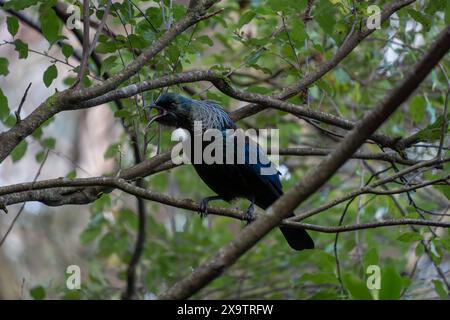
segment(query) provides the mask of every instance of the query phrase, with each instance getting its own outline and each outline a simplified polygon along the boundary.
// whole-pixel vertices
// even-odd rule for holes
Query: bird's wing
[[[246,166],[258,176],[262,182],[269,185],[278,196],[282,194],[282,187],[280,179],[280,173],[275,166],[270,160],[265,151],[255,142],[251,142],[246,145]]]

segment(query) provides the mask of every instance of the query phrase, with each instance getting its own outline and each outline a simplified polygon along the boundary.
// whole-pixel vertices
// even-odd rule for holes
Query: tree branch
[[[321,226],[312,224],[291,222],[284,220],[283,225],[295,228],[303,229],[325,233],[341,233],[369,229],[391,226],[412,225],[426,226],[435,227],[450,228],[450,223],[448,222],[435,221],[418,219],[400,219],[396,220],[387,220],[375,222],[358,224],[353,225],[339,226],[335,227]]]
[[[47,195],[54,194],[56,189],[61,189],[62,193],[81,187],[89,187],[98,192],[95,197],[106,187],[119,189],[123,191],[141,198],[197,212],[201,211],[201,205],[193,200],[187,199],[177,199],[164,194],[151,191],[134,185],[123,178],[105,177],[95,177],[91,178],[80,178],[71,180],[66,178],[62,178],[39,181],[27,183],[21,183],[0,188],[0,202],[7,205],[11,204],[7,199],[32,192],[36,194],[43,193]],[[245,213],[239,210],[216,207],[208,207],[208,213],[230,217],[241,220],[245,220]]]
[[[104,95],[79,103],[75,103],[67,106],[64,110],[72,110],[91,107],[117,99],[128,98],[142,92],[172,85],[202,81],[209,81],[218,89],[225,94],[238,100],[257,103],[257,104],[287,112],[297,116],[312,119],[336,126],[346,130],[350,130],[354,127],[354,123],[342,118],[324,112],[318,111],[302,106],[297,105],[268,96],[236,90],[230,84],[229,79],[214,71],[210,70],[204,71],[194,71],[182,72],[178,74],[164,76],[157,79],[144,81],[111,91]],[[393,138],[379,134],[375,134],[370,138],[385,147],[396,148],[396,142],[401,138]],[[229,115],[233,116],[234,112]]]
[[[88,56],[91,56],[95,48],[95,47],[100,35],[102,32],[106,24],[106,21],[109,14],[110,8],[112,3],[111,0],[107,0],[106,3],[105,10],[104,8],[103,16],[98,27],[93,39],[92,44],[91,42],[90,47],[88,52]]]
[[[178,208],[197,212],[201,210],[201,205],[190,199],[177,199],[167,195],[151,191],[146,189],[142,186],[136,186],[122,178],[106,177],[94,177],[92,178],[80,178],[71,180],[66,178],[61,178],[23,183],[2,187],[0,187],[0,201],[9,195],[19,194],[23,192],[40,191],[44,191],[47,193],[54,193],[57,188],[65,190],[76,187],[104,187],[117,188],[134,196]],[[439,183],[445,181],[448,183],[448,177],[437,179],[408,187],[401,188],[393,190],[376,190],[373,188],[366,188],[357,195],[370,193],[387,195],[398,194],[415,190]],[[208,210],[209,214],[223,216],[246,221],[245,211],[229,208],[223,208],[209,205]],[[312,230],[311,225],[295,222],[299,220],[293,217],[285,220],[280,224],[288,226],[294,226],[300,228],[303,226]],[[124,294],[124,298],[130,299],[134,294],[134,286],[131,291]],[[136,242],[140,249],[143,245],[142,235]],[[325,230],[334,230],[336,229],[325,227],[316,227]],[[261,217],[261,213],[255,215],[255,221]],[[134,270],[136,264],[130,264]],[[312,215],[305,216],[304,214],[302,220]],[[135,259],[137,264],[138,258]],[[352,228],[347,231],[352,231]]]
[[[28,93],[29,90],[32,84],[31,82],[30,82],[25,91],[18,108],[15,112],[16,120],[18,122],[22,121],[21,120],[20,114],[24,103],[25,103]]]
[[[75,85],[77,88],[82,82],[87,69],[87,65],[90,51],[90,11],[89,0],[83,0],[83,41],[82,46],[83,48],[82,53],[82,57],[79,70],[77,79]]]

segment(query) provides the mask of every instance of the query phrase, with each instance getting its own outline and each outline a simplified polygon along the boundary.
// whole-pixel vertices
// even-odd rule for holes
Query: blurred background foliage
[[[437,264],[448,279],[450,272],[450,233],[444,229],[431,236],[429,228],[403,226],[373,229],[341,234],[337,240],[334,234],[311,232],[318,248],[299,253],[291,251],[277,231],[272,232],[222,276],[193,298],[248,299],[389,299],[448,298],[448,289],[436,270]],[[213,69],[227,74],[237,89],[268,95],[296,82],[331,58],[353,28],[361,28],[361,21],[369,15],[367,7],[374,4],[382,8],[393,1],[315,0],[310,10],[308,0],[228,0],[220,3],[224,13],[199,23],[179,36],[136,75],[129,82],[154,79],[167,74],[197,69]],[[53,208],[28,203],[21,218],[0,252],[0,274],[11,276],[9,284],[1,279],[0,293],[1,297],[85,299],[116,299],[121,295],[138,228],[135,199],[118,191],[103,195],[90,206]],[[129,132],[136,134],[141,152],[146,159],[173,146],[170,129],[156,127],[146,128],[149,114],[146,108],[162,92],[150,91],[133,98],[124,99],[120,108],[112,103],[105,106],[58,115],[20,144],[0,169],[1,184],[30,181],[50,150],[40,178],[62,176],[71,178],[114,173],[135,164]],[[411,68],[444,26],[450,23],[450,0],[420,0],[394,14],[389,21],[360,44],[345,60],[302,93],[289,101],[356,121],[386,96]],[[22,12],[39,22],[44,38],[9,13],[1,12],[0,115],[2,130],[15,124],[14,111],[28,83],[33,82],[24,113],[28,113],[56,88],[62,90],[74,82],[79,63],[74,57],[82,48],[55,12],[55,8],[74,4],[75,12],[79,12],[80,1],[9,0],[4,2],[3,8]],[[225,217],[211,216],[203,220],[195,213],[147,201],[147,238],[143,255],[138,266],[137,289],[139,298],[151,299],[195,268],[233,238],[246,224]],[[99,78],[115,74],[186,14],[186,1],[154,0],[114,0],[105,33],[100,36],[95,52],[102,60],[100,69],[90,60],[90,74],[83,80],[87,87]],[[445,74],[450,62],[447,56],[421,86],[412,99],[390,118],[380,131],[392,136],[407,136],[419,132],[424,136],[421,146],[408,149],[409,159],[428,159],[434,156],[440,128],[448,84]],[[414,207],[406,194],[392,196],[363,195],[310,218],[307,222],[328,226],[337,226],[344,212],[343,224],[361,223],[392,218],[421,218],[417,207],[430,212],[448,212],[450,192],[448,185],[413,192]],[[320,130],[288,114],[274,110],[267,110],[238,122],[242,128],[280,128],[280,147],[303,146],[330,148],[340,139],[323,132],[334,127],[320,123]],[[389,162],[350,160],[325,186],[298,209],[313,208],[364,185],[372,175],[367,164],[376,172],[391,168]],[[144,182],[147,189],[197,201],[213,194],[200,180],[191,166],[182,166],[150,176]],[[230,112],[245,104],[225,96],[207,83],[201,82],[169,88],[185,95],[217,101]],[[281,156],[284,190],[288,189],[320,161],[320,157]],[[68,264],[81,265],[82,290],[68,290],[65,285],[65,270]],[[366,285],[368,265],[379,265],[382,273],[381,290],[369,290]],[[103,15],[105,1],[92,2],[91,20],[99,21]],[[13,218],[0,216],[2,235]],[[364,145],[364,151],[380,152],[376,145]],[[437,170],[425,173],[427,178],[443,174]],[[430,247],[424,250],[423,239],[431,239]],[[246,208],[247,202],[241,201],[231,205]],[[25,72],[29,60],[36,68]]]

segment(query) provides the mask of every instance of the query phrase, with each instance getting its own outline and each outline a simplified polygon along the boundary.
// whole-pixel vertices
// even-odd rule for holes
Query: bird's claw
[[[202,199],[200,202],[200,209],[198,213],[202,219],[207,217],[208,215],[208,199]]]
[[[198,213],[200,214],[201,218],[203,218],[207,217],[208,213],[208,204],[210,201],[221,200],[221,197],[217,196],[210,196],[212,197],[207,197],[201,200],[200,205],[200,209]]]
[[[253,202],[248,208],[245,213],[244,218],[244,219],[247,223],[248,226],[254,219],[254,207]]]

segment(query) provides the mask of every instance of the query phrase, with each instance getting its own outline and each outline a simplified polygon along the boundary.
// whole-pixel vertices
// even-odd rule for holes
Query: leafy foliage
[[[310,9],[307,0],[254,0],[250,1],[223,1],[224,12],[189,29],[174,40],[147,64],[125,85],[193,69],[213,69],[229,76],[231,84],[240,90],[270,95],[303,79],[332,58],[350,33],[362,28],[367,17],[367,3],[342,0],[316,0]],[[432,238],[431,261],[439,266],[449,253],[449,236],[431,236],[428,227],[403,227],[374,229],[342,234],[334,247],[335,236],[312,231],[318,249],[295,254],[287,248],[280,234],[274,231],[207,288],[197,294],[195,298],[397,299],[416,297],[417,281],[407,275],[408,259],[424,256],[422,241]],[[365,40],[345,59],[304,91],[290,98],[290,102],[357,121],[400,82],[450,18],[450,2],[444,0],[420,1],[398,12],[396,18]],[[153,298],[196,267],[234,237],[245,225],[227,218],[211,216],[204,220],[188,211],[172,208],[152,202],[146,202],[148,236],[138,270],[138,297]],[[43,299],[51,292],[68,299],[121,297],[116,283],[124,284],[138,229],[138,220],[133,198],[122,199],[106,191],[90,206],[91,218],[78,239],[87,250],[88,276],[80,291],[68,291],[62,283],[55,287],[38,286],[29,292],[34,299]],[[186,15],[186,7],[171,1],[132,1],[114,1],[110,13],[109,30],[99,36],[94,52],[101,62],[100,66],[89,60],[90,71],[82,86],[89,87],[100,78],[113,77],[156,41],[174,24]],[[448,56],[418,91],[383,127],[382,132],[391,136],[405,137],[415,133],[420,143],[438,144],[447,114],[443,115],[448,84],[442,71],[450,68]],[[168,130],[163,130],[159,139],[150,139],[160,132],[153,127],[147,128],[149,106],[163,90],[145,92],[134,98],[123,99],[120,104],[109,103],[116,122],[127,128],[118,140],[104,150],[104,156],[124,168],[134,165],[131,155],[134,142],[129,140],[129,131],[137,135],[136,141],[149,143],[139,146],[144,158],[149,158],[159,150],[168,150],[173,144]],[[54,84],[65,74],[65,84],[72,85],[79,70],[74,58],[80,46],[69,41],[63,25],[53,7],[56,1],[12,0],[5,3],[4,9],[30,10],[38,16],[43,35],[58,59],[49,57],[50,64],[41,77],[46,88]],[[391,218],[415,218],[423,212],[433,212],[441,207],[427,199],[426,195],[414,194],[416,209],[408,197],[364,194],[347,207],[344,223],[362,223]],[[334,128],[322,123],[318,131],[277,110],[265,110],[240,123],[243,127],[280,128],[280,147],[301,145],[332,148],[336,140],[318,132]],[[189,165],[148,176],[144,181],[146,189],[167,194],[169,189],[179,198],[200,199],[211,194]],[[352,162],[299,209],[313,208],[350,192],[369,180],[371,174],[361,162]],[[169,88],[174,91],[216,101],[231,112],[237,105],[232,99],[203,82]],[[309,167],[318,163],[313,159],[282,157],[288,173],[282,182],[285,190],[301,179]],[[7,17],[7,27],[20,60],[27,59],[32,52],[24,41],[17,38],[21,27],[15,17]],[[44,135],[47,123],[32,134],[40,149],[33,155],[40,164],[47,149],[58,149],[58,139]],[[341,203],[307,221],[328,227],[338,225],[346,204]],[[5,93],[0,89],[0,121],[9,127],[15,123]],[[377,264],[381,270],[381,289],[372,290],[367,287],[367,268]],[[433,297],[448,298],[448,290],[437,276],[428,286],[433,288]],[[27,140],[23,140],[10,155],[16,163],[30,151]],[[407,151],[410,159],[429,158],[435,154],[428,149],[412,148]],[[0,75],[6,77],[10,74],[8,58],[0,57]],[[104,15],[103,0],[100,6],[92,8],[91,18],[96,21]],[[450,199],[448,186],[435,186],[434,190]],[[389,169],[389,164],[370,162],[378,170]],[[366,145],[366,151],[380,152],[376,145]],[[70,170],[66,178],[75,179],[78,170]],[[375,1],[381,8],[392,1]],[[305,11],[311,9],[312,19],[305,19]],[[58,72],[61,63],[69,72]],[[246,202],[236,203],[241,208],[246,208]],[[387,185],[394,189],[399,180]]]

